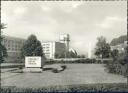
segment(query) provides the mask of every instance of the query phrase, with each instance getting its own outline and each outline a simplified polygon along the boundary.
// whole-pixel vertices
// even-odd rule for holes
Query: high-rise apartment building
[[[69,50],[69,46],[70,38],[69,34],[61,34],[59,39],[62,44],[63,42],[66,46],[66,52],[70,51]]]
[[[65,52],[65,49],[66,47],[64,43],[53,41],[49,41],[47,42],[42,42],[43,52],[46,58],[50,59],[54,59],[56,55],[60,55]]]
[[[63,53],[63,57],[66,57],[66,52],[69,52],[69,46],[70,38],[69,34],[61,34],[59,38],[59,42],[53,41],[46,42],[42,42],[43,49],[43,53],[44,53],[46,58],[51,59],[57,58],[55,57],[57,56],[61,56]]]

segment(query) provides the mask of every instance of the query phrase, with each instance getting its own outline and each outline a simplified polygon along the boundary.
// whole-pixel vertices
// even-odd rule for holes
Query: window
[[[47,54],[44,56],[49,57],[51,56]]]
[[[44,53],[48,55],[51,53],[47,52],[48,53]]]
[[[45,51],[50,51],[48,49]]]

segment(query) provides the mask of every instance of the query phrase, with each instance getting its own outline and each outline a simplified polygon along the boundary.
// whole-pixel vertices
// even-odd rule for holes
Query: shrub
[[[1,93],[15,93],[13,92],[17,93],[21,92],[24,93],[28,93],[47,92],[47,93],[50,92],[107,92],[105,93],[110,92],[116,92],[114,93],[119,92],[123,92],[127,93],[128,92],[128,88],[127,84],[121,83],[116,83],[108,84],[104,83],[102,84],[88,84],[72,85],[67,85],[57,86],[53,86],[38,88],[16,88],[18,87],[13,88],[9,87],[10,88],[1,88]]]
[[[66,61],[62,59],[63,60],[50,60],[46,61],[46,64],[57,64],[55,63],[62,64],[66,64],[64,63],[68,64],[69,62],[69,64],[73,63],[77,63],[90,64],[100,64],[101,63],[105,64],[109,62],[110,63],[112,62],[110,61],[105,60],[107,61],[103,60],[105,61],[101,62],[101,60],[96,60],[95,58],[91,59],[87,58],[88,59],[83,59],[73,60],[67,61],[69,60]]]
[[[59,71],[57,69],[53,68],[52,71],[54,73],[58,73]]]
[[[65,65],[60,66],[64,69],[62,70],[64,70],[68,67]]]
[[[106,67],[110,73],[120,74],[121,75],[125,75],[126,74],[127,66],[126,62],[125,62],[123,57],[119,57],[118,59],[112,62],[108,62],[106,65]]]

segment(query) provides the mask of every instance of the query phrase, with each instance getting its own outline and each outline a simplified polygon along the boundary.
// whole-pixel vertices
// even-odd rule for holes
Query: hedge
[[[128,92],[128,85],[124,83],[111,83],[113,84],[107,83],[103,83],[105,84],[87,84],[73,85],[69,85],[57,86],[53,86],[38,88],[21,88],[13,87],[3,88],[2,86],[1,91],[1,93],[15,93],[19,92],[26,93],[32,93],[39,92],[37,93],[44,92]]]
[[[106,65],[106,67],[109,73],[113,73],[123,75],[125,76],[128,75],[127,68],[127,64],[128,64],[125,60],[125,58],[121,57],[118,58],[118,59],[112,62],[108,62]]]
[[[102,60],[90,59],[79,59],[81,60],[69,61],[60,60],[58,61],[56,60],[46,61],[46,64],[49,64],[60,63],[64,64],[67,63],[65,64],[70,63],[77,63],[90,64],[94,64],[92,63],[97,64],[103,63],[100,61]],[[109,61],[107,61],[102,62],[105,63]]]

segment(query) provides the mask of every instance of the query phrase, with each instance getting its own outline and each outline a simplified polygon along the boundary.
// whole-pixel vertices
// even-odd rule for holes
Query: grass
[[[40,92],[86,92],[84,91],[89,92],[98,92],[96,91],[105,92],[128,92],[128,85],[124,83],[115,83],[109,84],[105,83],[103,84],[88,84],[72,85],[56,86],[43,87],[39,88],[19,88],[15,87],[1,88],[1,93],[8,93],[21,92],[25,93]]]
[[[1,91],[6,91],[6,89],[10,91],[24,91],[27,93],[29,92],[30,93],[33,91],[81,91],[79,90],[86,91],[92,91],[90,90],[97,91],[104,91],[108,90],[112,91],[119,90],[127,91],[128,87],[126,87],[126,78],[120,75],[116,75],[105,72],[104,69],[105,69],[104,64],[64,64],[66,65],[66,69],[63,71],[59,73],[54,73],[50,70],[43,71],[42,73],[6,73],[2,73],[2,86],[15,86],[17,87],[9,88],[2,88],[3,90]]]

